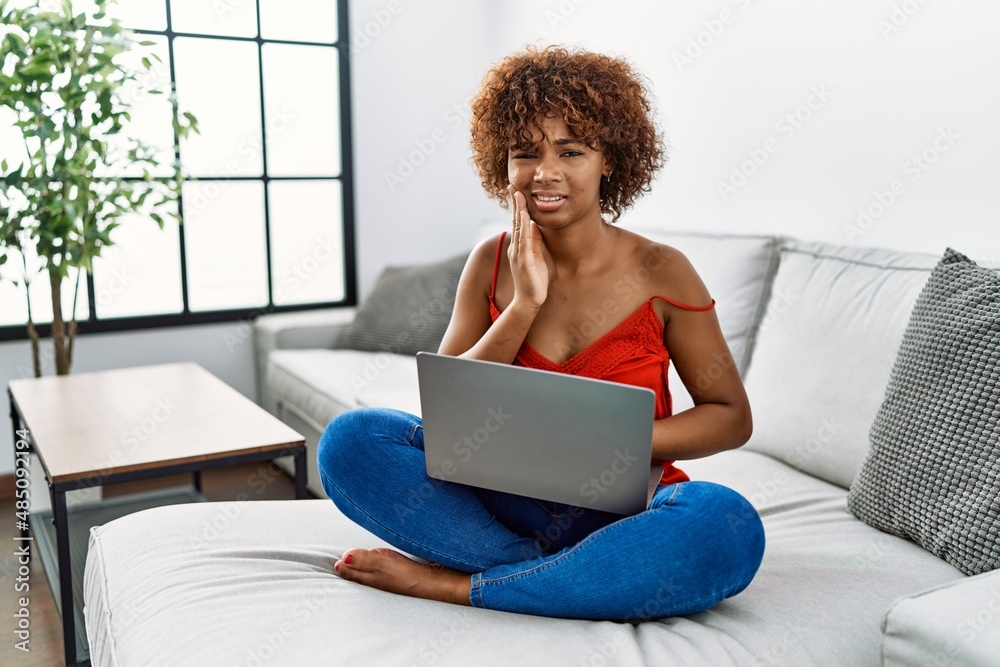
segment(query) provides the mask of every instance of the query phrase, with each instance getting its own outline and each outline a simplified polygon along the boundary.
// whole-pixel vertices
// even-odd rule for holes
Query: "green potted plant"
[[[46,11],[39,3],[19,8],[7,0],[0,0],[0,107],[11,110],[24,144],[24,158],[19,165],[0,161],[0,264],[13,260],[21,265],[17,285],[27,300],[27,330],[31,345],[35,376],[40,376],[39,337],[33,321],[29,286],[36,276],[46,276],[51,290],[53,313],[51,328],[56,374],[69,373],[76,333],[76,288],[67,323],[62,310],[62,286],[75,268],[77,288],[82,272],[92,272],[92,260],[113,243],[111,234],[124,214],[140,211],[162,228],[165,216],[179,217],[176,206],[183,178],[178,161],[170,160],[171,178],[154,178],[152,172],[164,164],[153,147],[122,134],[135,104],[124,92],[129,84],[141,85],[140,75],[152,71],[154,55],[141,57],[142,68],[135,70],[126,63],[123,54],[154,43],[139,40],[106,13],[113,0],[93,0],[88,11],[74,15],[71,0],[62,0],[57,9]],[[179,139],[197,131],[197,120],[192,114],[179,112],[175,96],[171,94],[176,156]],[[128,165],[141,168],[142,177],[125,178],[120,175]]]

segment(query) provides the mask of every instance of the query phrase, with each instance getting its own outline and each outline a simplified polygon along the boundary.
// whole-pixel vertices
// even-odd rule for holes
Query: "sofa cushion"
[[[265,380],[269,354],[276,349],[334,348],[352,320],[356,309],[352,307],[263,314],[254,320],[252,332],[255,350],[255,375],[257,383],[257,402],[272,414],[276,414],[276,404]],[[230,351],[245,337],[245,332],[238,329],[235,339],[226,341]]]
[[[871,449],[850,489],[848,508],[856,515],[875,527],[911,539],[968,574],[978,574],[1000,567],[1000,348],[1000,273],[976,265],[963,255],[949,248],[918,296],[892,371],[886,395],[871,430]]]
[[[778,263],[778,255],[781,239],[773,236],[708,234],[695,232],[671,232],[646,228],[634,228],[634,231],[652,240],[678,249],[689,259],[717,303],[715,310],[721,327],[739,371],[743,375],[749,364],[756,332],[768,298],[771,282]],[[693,406],[693,401],[671,363],[668,380],[673,400],[673,412],[677,413]]]
[[[981,575],[954,580],[898,599],[887,612],[882,624],[882,651],[883,667],[909,667],[913,665],[994,665],[1000,655],[1000,633],[995,630],[1000,614],[1000,569]]]
[[[374,353],[352,350],[307,349],[303,350],[274,350],[269,357],[266,382],[276,400],[286,406],[294,406],[295,412],[321,432],[334,417],[347,410],[359,407],[391,407],[420,415],[420,409],[415,357],[385,352]]]
[[[467,253],[434,264],[400,267],[388,267],[383,271],[371,292],[360,305],[354,319],[340,342],[342,348],[413,355],[420,351],[436,352],[450,320],[459,278],[467,258]]]
[[[868,432],[883,398],[895,356],[916,298],[937,262],[937,256],[818,243],[788,242],[783,248],[767,309],[757,334],[753,357],[745,382],[754,417],[754,433],[746,447],[778,458],[797,468],[845,488],[851,484],[869,447]]]
[[[769,540],[761,569],[747,590],[703,613],[635,624],[558,619],[458,606],[390,594],[341,579],[331,572],[333,562],[348,548],[387,545],[343,516],[330,501],[245,501],[169,506],[132,514],[92,530],[84,580],[85,613],[94,666],[168,663],[172,664],[363,665],[395,666],[624,665],[729,665],[862,666],[879,664],[879,618],[897,597],[963,577],[957,570],[906,540],[877,531],[852,517],[844,508],[845,491],[796,471],[766,456],[736,450],[690,463],[693,477],[728,483],[759,505]]]

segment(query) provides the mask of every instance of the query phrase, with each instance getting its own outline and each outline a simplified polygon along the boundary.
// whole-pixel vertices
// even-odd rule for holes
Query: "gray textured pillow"
[[[359,307],[354,319],[341,340],[340,347],[366,351],[380,351],[412,355],[419,351],[436,352],[451,317],[459,277],[468,256],[464,254],[434,264],[417,266],[389,267],[383,271],[370,294]]]
[[[865,522],[884,531],[911,539],[970,576],[1000,568],[1000,272],[980,267],[949,247],[918,297],[900,347],[883,402],[870,431],[871,449],[849,491],[848,509]]]

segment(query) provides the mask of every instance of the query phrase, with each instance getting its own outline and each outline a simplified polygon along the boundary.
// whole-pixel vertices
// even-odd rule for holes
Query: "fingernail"
[[[351,564],[353,560],[353,555],[348,555],[344,558],[344,562],[347,564]]]

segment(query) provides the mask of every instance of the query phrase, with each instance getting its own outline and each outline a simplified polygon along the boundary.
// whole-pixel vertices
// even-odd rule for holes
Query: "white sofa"
[[[703,613],[636,624],[540,618],[406,598],[359,586],[332,575],[332,563],[346,548],[386,545],[342,516],[323,495],[313,459],[308,485],[319,500],[216,503],[156,508],[120,519],[92,531],[85,581],[85,611],[94,665],[579,665],[768,665],[854,667],[869,665],[1000,665],[1000,571],[969,577],[916,544],[872,528],[846,511],[847,491],[868,449],[868,439],[912,305],[939,257],[767,237],[646,232],[688,254],[717,301],[718,316],[745,381],[754,413],[755,431],[744,448],[677,464],[693,478],[724,483],[748,497],[764,519],[767,542],[763,565],[747,590]],[[337,349],[354,309],[262,316],[255,327],[262,404],[307,436],[311,448],[332,416],[358,406],[390,406],[419,413],[414,358],[405,355]],[[686,391],[672,375],[675,413],[692,405]]]

